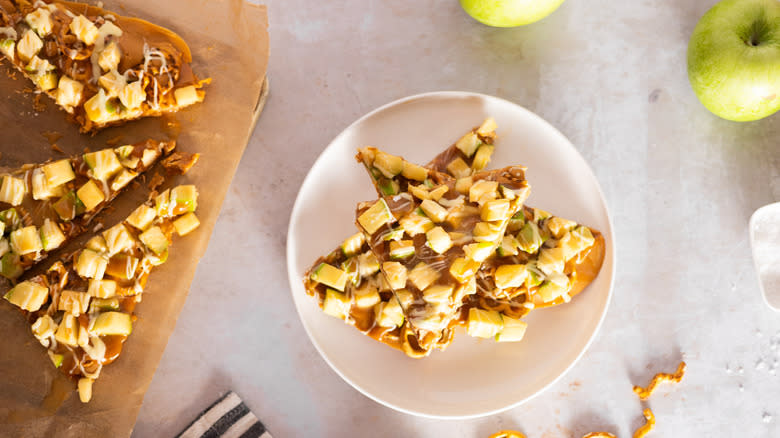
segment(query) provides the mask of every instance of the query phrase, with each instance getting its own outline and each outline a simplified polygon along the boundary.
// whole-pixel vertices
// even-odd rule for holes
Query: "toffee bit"
[[[193,154],[181,152],[175,152],[162,160],[162,164],[169,174],[176,175],[174,174],[182,175],[186,174],[191,168],[198,161],[200,154],[197,153]]]
[[[122,141],[123,137],[122,135],[118,135],[118,136],[106,140],[106,144],[110,146],[115,146],[119,144]]]
[[[45,111],[46,107],[46,106],[43,99],[44,99],[44,95],[39,93],[40,94],[36,94],[33,100],[33,109],[37,112],[41,112]]]
[[[51,144],[51,146],[52,150],[61,154],[65,154],[65,152],[55,143]]]
[[[55,131],[45,131],[40,134],[45,138],[46,138],[49,143],[52,144],[56,143],[59,139],[63,138],[63,134],[59,133]]]
[[[633,438],[642,438],[646,436],[654,427],[655,423],[655,418],[653,412],[648,408],[643,410],[643,414],[647,422],[634,432]]]
[[[649,385],[645,388],[638,386],[633,386],[633,391],[639,396],[640,400],[646,400],[651,396],[658,384],[665,381],[680,383],[685,373],[686,367],[686,362],[680,362],[677,369],[674,374],[663,373],[659,373],[655,375]]]
[[[155,191],[159,186],[163,184],[164,180],[164,176],[163,178],[159,173],[155,173],[150,179],[150,180],[147,185],[147,186],[150,190]]]

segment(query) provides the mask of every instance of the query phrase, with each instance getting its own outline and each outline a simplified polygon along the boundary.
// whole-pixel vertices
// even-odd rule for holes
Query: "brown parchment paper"
[[[86,146],[93,150],[104,148],[112,140],[125,144],[151,137],[160,139],[177,138],[180,150],[202,153],[200,161],[187,175],[166,181],[165,187],[187,182],[196,184],[200,193],[197,214],[201,222],[200,229],[183,238],[175,238],[168,262],[154,270],[136,312],[138,319],[119,359],[104,369],[93,387],[93,397],[90,403],[82,404],[74,390],[75,386],[52,366],[43,347],[32,337],[29,326],[20,312],[4,300],[0,300],[0,437],[125,437],[130,435],[145,392],[152,378],[186,297],[199,260],[204,253],[223,200],[268,92],[265,76],[269,49],[266,8],[239,0],[104,0],[104,7],[120,14],[139,17],[173,30],[183,37],[192,50],[194,71],[202,78],[212,77],[204,102],[181,112],[173,117],[145,119],[105,130],[93,137],[83,136],[47,98],[41,99],[44,108],[34,105],[29,92],[31,85],[19,75],[12,80],[7,62],[0,62],[0,167],[8,167],[81,153]],[[115,210],[105,215],[105,224],[110,225],[125,217],[147,195],[144,190],[121,195],[114,203]],[[54,139],[66,155],[55,152],[48,141]],[[86,237],[68,244],[65,252]],[[47,138],[44,133],[57,134]]]

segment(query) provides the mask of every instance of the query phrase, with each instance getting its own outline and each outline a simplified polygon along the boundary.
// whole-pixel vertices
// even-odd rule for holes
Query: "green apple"
[[[529,24],[541,20],[553,12],[562,4],[564,0],[460,0],[460,4],[467,13],[475,19],[487,25],[497,27],[514,27]]]
[[[723,0],[707,12],[697,24],[691,37],[687,54],[689,79],[695,93],[707,109],[725,119],[736,121],[748,121],[760,119],[774,113],[780,109],[780,0]]]

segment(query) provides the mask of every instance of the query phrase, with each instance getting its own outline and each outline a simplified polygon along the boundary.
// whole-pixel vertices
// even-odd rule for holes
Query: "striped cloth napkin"
[[[234,392],[230,391],[201,413],[177,438],[272,438],[263,425]]]

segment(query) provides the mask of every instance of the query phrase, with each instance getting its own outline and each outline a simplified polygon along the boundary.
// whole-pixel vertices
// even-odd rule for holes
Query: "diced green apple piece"
[[[16,45],[16,51],[22,61],[27,62],[39,53],[43,46],[43,42],[39,36],[31,29],[26,31],[25,31],[21,38]]]
[[[546,226],[550,231],[553,237],[557,239],[561,238],[568,232],[573,229],[577,226],[576,222],[555,216],[549,218],[546,222]]]
[[[400,157],[395,156],[379,151],[377,151],[374,159],[373,166],[379,170],[382,174],[388,178],[392,178],[402,172],[404,163]]]
[[[181,185],[172,189],[170,195],[170,201],[173,206],[172,214],[179,215],[186,212],[194,212],[197,207],[198,191],[194,185]]]
[[[477,130],[477,134],[481,136],[485,136],[485,137],[493,135],[497,127],[495,120],[491,117],[484,120],[483,122]]]
[[[538,292],[540,296],[545,303],[551,302],[567,293],[569,289],[569,283],[568,278],[565,274],[555,273],[548,277],[543,284],[539,287]]]
[[[481,142],[478,137],[474,132],[469,132],[458,140],[455,145],[465,156],[470,157],[474,154],[477,149],[481,144]]]
[[[492,338],[502,331],[503,327],[503,322],[501,314],[499,312],[491,310],[484,310],[476,308],[470,308],[469,311],[467,325],[467,332],[470,336],[484,338]]]
[[[161,254],[167,250],[169,244],[168,239],[162,231],[160,227],[157,226],[153,226],[139,235],[139,239],[151,250],[156,254]]]
[[[120,190],[133,180],[138,174],[132,171],[125,169],[123,169],[115,176],[110,185],[111,190],[116,191]]]
[[[498,198],[497,197],[498,184],[496,181],[480,180],[472,184],[468,189],[469,197],[469,201],[473,203],[481,203]]]
[[[8,239],[2,238],[0,238],[0,257],[2,257],[11,250],[10,245],[8,241]]]
[[[34,200],[45,200],[54,197],[62,197],[65,193],[64,186],[52,187],[48,185],[46,177],[41,168],[34,168],[31,178],[32,184],[32,192]]]
[[[506,219],[509,214],[510,202],[508,199],[495,199],[497,200],[486,201],[481,207],[480,211],[481,219],[484,221],[502,221]]]
[[[398,262],[384,262],[382,265],[382,269],[388,282],[390,287],[395,290],[401,289],[405,287],[407,278],[407,270],[405,266]]]
[[[563,250],[565,261],[569,260],[584,250],[594,245],[595,239],[590,229],[583,226],[579,226],[568,233],[568,239],[565,234],[559,244]]]
[[[202,101],[203,97],[197,90],[194,85],[187,86],[175,89],[174,94],[175,99],[176,103],[179,107],[185,107],[196,103]]]
[[[397,241],[402,239],[404,235],[404,231],[402,227],[398,227],[388,231],[382,235],[382,241]]]
[[[85,208],[85,211],[91,211],[98,205],[105,200],[105,195],[101,188],[92,180],[90,180],[77,190],[76,195],[83,204]]]
[[[487,167],[495,147],[491,145],[483,144],[477,150],[472,163],[472,169],[476,172],[480,171]]]
[[[102,232],[102,235],[106,243],[106,249],[109,256],[113,255],[133,247],[135,241],[127,229],[124,224],[120,223]]]
[[[128,336],[132,331],[132,319],[131,315],[124,313],[111,311],[102,313],[97,316],[91,331],[95,335],[99,336],[118,335]]]
[[[152,223],[157,215],[156,210],[146,205],[141,205],[134,211],[130,215],[126,220],[127,223],[139,230],[142,231],[146,230]]]
[[[364,286],[358,288],[353,291],[354,295],[355,303],[359,308],[367,308],[372,307],[381,301],[380,296],[376,287],[370,284],[364,284]]]
[[[415,254],[415,248],[413,240],[397,240],[399,241],[392,240],[389,245],[389,255],[391,259],[396,260],[401,260],[409,257]]]
[[[465,283],[475,276],[480,267],[480,263],[468,258],[457,258],[452,263],[449,270],[450,274],[460,283]]]
[[[62,197],[56,202],[52,206],[62,220],[68,221],[73,219],[77,216],[80,215],[87,210],[81,200],[77,197],[76,192],[71,190]]]
[[[87,292],[90,296],[101,299],[105,299],[110,298],[116,295],[117,285],[116,281],[112,280],[98,280],[94,279],[90,280],[88,290]]]
[[[494,244],[490,242],[478,242],[463,246],[464,253],[468,258],[477,262],[484,262],[493,252]]]
[[[312,281],[318,282],[337,290],[343,292],[345,288],[348,277],[344,271],[326,263],[322,263],[315,268],[310,277]]]
[[[350,257],[358,253],[364,244],[365,242],[365,236],[361,231],[355,234],[344,240],[341,246],[341,248],[345,256]]]
[[[57,223],[46,218],[43,225],[40,229],[40,239],[43,249],[47,251],[51,251],[59,247],[65,242],[66,238],[62,231]]]
[[[510,235],[505,235],[503,238],[501,243],[497,250],[498,256],[504,257],[518,254],[518,249],[519,243],[515,237]]]
[[[531,288],[540,284],[544,281],[545,277],[544,275],[538,268],[535,261],[532,261],[526,264],[527,276],[525,282],[526,288],[530,290]]]
[[[21,179],[13,177],[9,175],[2,176],[2,183],[0,186],[0,202],[7,203],[13,206],[21,204],[26,193],[26,189],[24,181]]]
[[[12,250],[18,255],[22,255],[40,252],[43,248],[42,243],[37,228],[33,225],[18,229],[10,233],[10,242]]]
[[[538,251],[544,241],[540,233],[539,228],[536,223],[532,221],[528,221],[521,229],[517,236],[519,244],[519,248],[526,253],[533,254]]]
[[[387,302],[380,302],[374,307],[375,313],[376,324],[382,327],[397,327],[403,324],[404,320],[403,310],[398,300],[393,297]]]
[[[69,160],[65,159],[47,164],[41,167],[46,178],[47,185],[51,188],[57,187],[75,179],[75,174]]]
[[[139,259],[135,257],[122,253],[115,255],[109,259],[105,272],[105,274],[115,277],[115,278],[129,280],[134,278],[139,263]],[[161,253],[167,258],[167,252]],[[155,264],[161,264],[161,262]]]
[[[14,40],[10,38],[7,38],[0,41],[0,52],[5,56],[12,62],[15,60],[15,47],[16,45]]]
[[[4,254],[0,260],[0,275],[13,280],[19,277],[24,271],[20,261],[19,255],[12,252],[8,252]]]
[[[422,291],[423,299],[428,303],[433,304],[437,304],[444,303],[448,302],[452,294],[454,289],[453,285],[447,285],[435,284],[431,286]]]
[[[433,228],[426,233],[427,245],[434,251],[439,254],[443,254],[452,247],[452,241],[448,233],[441,227],[438,226]]]
[[[1,212],[0,213],[0,221],[2,221],[4,225],[3,232],[10,232],[17,229],[21,224],[21,219],[15,208],[10,208]]]
[[[358,261],[356,257],[351,257],[341,263],[340,267],[347,275],[349,282],[356,286],[360,284],[361,278],[359,274],[359,268]]]
[[[341,319],[345,319],[349,313],[351,302],[345,293],[334,290],[329,287],[326,291],[326,295],[323,304],[323,312],[331,316]]]
[[[423,200],[420,207],[427,217],[431,219],[435,223],[441,223],[446,219],[447,215],[447,210],[435,201],[429,200]]]
[[[107,244],[103,236],[101,235],[97,235],[90,238],[84,246],[89,249],[99,253],[103,253],[108,251]]]
[[[383,225],[394,222],[395,218],[384,200],[385,199],[380,199],[358,217],[358,222],[369,234],[373,234],[383,226]]]
[[[379,263],[375,255],[371,252],[367,252],[358,256],[359,274],[360,276],[365,277],[372,275],[379,271],[380,267]]]
[[[413,180],[418,181],[422,181],[426,180],[428,175],[428,171],[424,167],[407,162],[404,161],[402,167],[402,175],[407,178]]]
[[[500,333],[497,334],[495,339],[499,342],[517,342],[522,340],[525,334],[527,327],[527,323],[518,319],[509,317],[505,315],[502,315],[503,324],[503,328]]]
[[[89,249],[83,249],[78,257],[75,268],[78,275],[84,278],[97,279],[102,279],[105,273],[108,262],[101,254]]]
[[[461,158],[457,158],[449,163],[446,168],[449,173],[456,178],[463,178],[467,177],[471,175],[472,171],[468,164]]]
[[[92,298],[90,306],[90,312],[94,313],[102,311],[116,311],[120,310],[120,305],[118,297],[113,297],[109,298]]]
[[[419,262],[408,274],[408,280],[420,291],[424,290],[437,281],[440,276],[439,272],[425,262]]]
[[[91,297],[89,293],[69,290],[64,290],[60,293],[57,310],[63,311],[75,315],[73,316],[78,316],[83,313],[87,313]]]
[[[564,256],[564,252],[563,248],[558,247],[554,248],[542,248],[537,259],[537,267],[548,276],[555,272],[559,273],[563,272],[565,263]]]
[[[5,294],[4,298],[11,303],[24,310],[32,312],[38,311],[48,298],[48,288],[39,284],[28,281],[25,281],[18,284]]]
[[[80,326],[75,316],[66,312],[55,333],[55,338],[58,343],[64,344],[75,348],[78,344],[78,334]]]
[[[195,214],[191,212],[188,212],[173,221],[174,228],[179,236],[183,236],[188,234],[197,228],[200,224],[199,220]]]
[[[435,226],[433,222],[420,210],[419,212],[416,211],[409,214],[400,219],[399,223],[404,232],[413,237],[414,235],[425,233]]]
[[[113,149],[106,149],[98,151],[84,154],[84,160],[91,170],[93,177],[101,181],[106,181],[120,170],[123,168]]]
[[[473,232],[474,240],[478,242],[485,242],[496,243],[500,241],[503,235],[505,228],[500,223],[484,222],[478,222],[474,227]]]
[[[521,264],[509,264],[507,265],[502,265],[497,268],[494,274],[494,280],[497,287],[501,289],[514,288],[522,286],[526,279],[528,272],[525,265]]]

